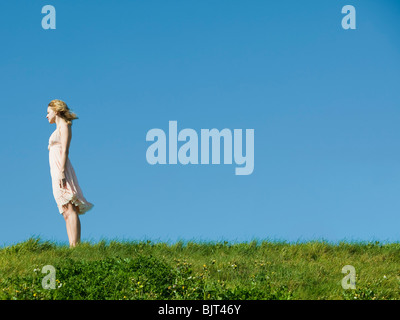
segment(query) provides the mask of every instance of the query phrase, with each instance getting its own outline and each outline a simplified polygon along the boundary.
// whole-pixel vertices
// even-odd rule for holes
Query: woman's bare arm
[[[66,124],[62,124],[60,129],[61,133],[61,145],[62,149],[61,162],[61,173],[65,173],[66,169],[66,162],[69,154],[69,150],[70,144],[72,137],[72,133],[71,126],[65,123]]]

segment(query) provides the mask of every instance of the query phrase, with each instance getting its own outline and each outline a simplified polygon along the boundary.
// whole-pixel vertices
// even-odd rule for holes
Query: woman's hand
[[[59,184],[60,188],[65,188],[66,186],[66,180],[64,172],[61,172],[60,175],[59,180]]]

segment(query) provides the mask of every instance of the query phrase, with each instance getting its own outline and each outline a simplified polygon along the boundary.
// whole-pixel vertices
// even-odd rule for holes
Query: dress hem
[[[87,203],[81,200],[76,197],[76,194],[73,194],[71,198],[66,201],[65,201],[59,205],[59,209],[61,216],[64,212],[64,209],[63,211],[62,207],[70,202],[74,205],[79,207],[79,211],[78,215],[82,215],[86,213],[86,212],[90,210],[95,206],[91,203],[87,202]]]

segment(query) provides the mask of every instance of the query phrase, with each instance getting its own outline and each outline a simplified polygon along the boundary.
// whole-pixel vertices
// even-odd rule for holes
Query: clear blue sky
[[[75,168],[84,196],[96,206],[82,217],[82,241],[108,239],[171,241],[183,240],[212,241],[250,241],[254,239],[301,241],[312,239],[370,241],[400,241],[400,20],[400,3],[394,0],[276,1],[257,0],[251,1],[222,0],[214,1],[18,1],[0,2],[0,77],[1,89],[0,164],[1,182],[0,245],[8,245],[37,235],[46,240],[68,243],[65,224],[53,198],[47,146],[49,137],[56,128],[45,119],[47,106],[51,99],[63,99],[80,118],[74,122],[69,158]],[[205,165],[149,165],[146,160],[146,133],[153,128],[160,128],[167,132],[170,119],[178,121],[178,129],[251,129],[255,129],[255,152],[254,173],[246,176],[234,175],[235,164]],[[56,8],[56,30],[43,30],[41,8],[48,3]],[[356,30],[343,30],[341,8],[348,3],[356,8]]]

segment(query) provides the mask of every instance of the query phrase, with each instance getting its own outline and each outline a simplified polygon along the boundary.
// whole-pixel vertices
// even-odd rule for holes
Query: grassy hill
[[[227,242],[178,242],[173,244],[145,242],[102,241],[98,243],[82,243],[73,249],[36,238],[32,238],[26,241],[12,246],[0,248],[0,299],[126,299],[189,300],[226,299],[230,300],[267,299],[400,299],[400,244],[360,243],[346,243],[332,244],[317,241],[313,242],[289,244],[281,242],[255,241],[247,243],[231,244]],[[356,273],[356,289],[342,289],[342,280],[345,276],[341,269],[346,265],[354,266]],[[43,273],[49,265],[53,267],[53,272]]]

